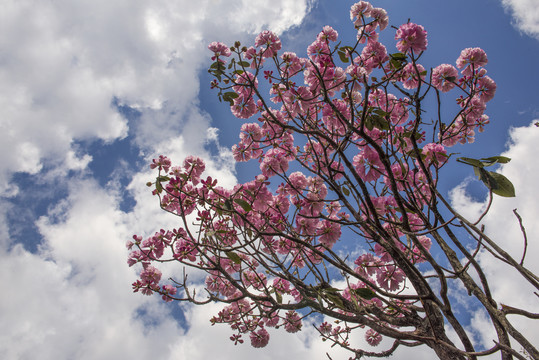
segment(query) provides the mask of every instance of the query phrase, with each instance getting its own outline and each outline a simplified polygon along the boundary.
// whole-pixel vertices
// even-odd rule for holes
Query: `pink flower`
[[[281,294],[286,294],[290,293],[290,283],[288,280],[280,278],[275,278],[273,281],[273,287],[275,291]],[[290,248],[286,251],[289,252]]]
[[[372,41],[367,44],[363,49],[361,55],[365,67],[368,71],[374,68],[378,67],[382,67],[382,64],[388,60],[389,56],[387,55],[387,51],[384,45],[376,41]]]
[[[416,66],[412,63],[408,63],[403,69],[403,87],[407,89],[412,89],[417,88],[419,82],[419,78],[423,80],[425,79],[425,68],[420,64],[416,64]],[[419,72],[419,77],[417,76]],[[417,71],[416,69],[417,66]]]
[[[410,49],[417,53],[426,50],[428,41],[427,40],[427,33],[422,26],[414,23],[407,23],[400,26],[396,33],[395,38],[398,42],[396,45],[397,49],[403,53],[407,53]]]
[[[267,151],[263,158],[260,168],[263,175],[270,177],[276,174],[283,173],[287,171],[289,166],[289,161],[286,157],[286,153],[282,149],[276,148],[272,148]]]
[[[443,165],[448,159],[447,153],[445,148],[442,144],[436,143],[430,143],[423,146],[422,153],[425,157],[425,161],[428,163],[433,163],[437,166]]]
[[[191,176],[191,180],[193,185],[197,185],[200,179],[201,174],[205,171],[205,162],[200,158],[192,155],[186,157],[183,163],[183,166],[187,173]]]
[[[327,41],[325,40],[333,41],[337,41],[338,35],[337,31],[335,30],[330,26],[325,26],[322,31],[323,32],[320,32],[317,38],[318,40]]]
[[[261,67],[265,60],[259,57],[255,48],[251,46],[243,53],[244,58],[247,60],[252,60],[249,67],[252,69],[256,69],[257,65]]]
[[[241,96],[233,100],[235,101],[231,107],[231,110],[234,116],[241,119],[245,119],[249,118],[254,115],[257,111],[256,104],[254,100],[251,96],[247,98]]]
[[[320,236],[318,240],[321,244],[328,248],[332,248],[333,246],[341,236],[341,224],[327,220],[324,220],[318,224],[317,229],[318,227],[318,233]]]
[[[378,268],[381,264],[380,259],[369,253],[367,253],[358,257],[353,263],[359,266],[354,270],[359,274],[365,276],[370,276],[375,274]]]
[[[330,333],[332,329],[332,325],[326,322],[323,322],[318,328],[321,333],[325,335],[331,334]]]
[[[269,333],[264,329],[266,328],[261,328],[257,331],[253,331],[250,335],[251,345],[256,348],[260,348],[264,347],[268,344],[269,340]]]
[[[178,240],[175,244],[175,251],[174,258],[180,261],[187,259],[193,263],[196,259],[196,255],[198,254],[198,250],[192,242],[182,238]]]
[[[283,61],[283,66],[281,68],[282,75],[285,77],[290,77],[298,73],[302,68],[304,63],[304,59],[300,59],[295,53],[291,52],[285,52],[280,56]]]
[[[136,251],[133,251],[129,254],[127,262],[130,267],[139,262],[141,262],[143,266],[147,266],[149,264],[150,260],[145,253],[139,250],[134,250]]]
[[[363,24],[362,19],[362,17],[369,17],[373,8],[371,4],[369,2],[365,1],[361,1],[351,6],[350,13],[350,19],[355,22],[354,23],[355,26],[359,26]]]
[[[377,276],[377,281],[380,287],[390,291],[394,291],[398,290],[400,284],[404,281],[405,275],[402,270],[391,265],[387,265],[378,269]]]
[[[213,52],[214,52],[214,56],[211,57],[212,60],[215,60],[219,58],[219,56],[223,56],[228,57],[232,54],[229,48],[224,44],[220,42],[213,42],[208,45],[208,49]]]
[[[262,46],[267,46],[262,52],[262,57],[269,58],[275,56],[280,49],[282,45],[280,40],[272,31],[265,30],[258,35],[255,40],[255,46],[259,47]]]
[[[451,65],[447,64],[442,64],[433,69],[432,74],[432,85],[437,89],[443,92],[447,92],[455,87],[456,80],[458,75],[457,69]]]
[[[165,285],[163,286],[162,287],[162,293],[163,291],[162,299],[166,302],[170,302],[174,300],[170,297],[175,295],[177,291],[176,287],[175,287],[171,285]]]
[[[417,263],[423,262],[426,260],[422,252],[419,247],[415,246],[413,248],[413,258],[416,262]],[[431,239],[426,236],[422,235],[423,236],[418,236],[417,238],[421,245],[428,251],[430,250],[432,243]]]
[[[456,62],[458,68],[462,69],[463,74],[467,75],[471,75],[471,71],[470,67],[477,69],[482,66],[486,65],[488,61],[485,51],[480,48],[476,47],[477,48],[467,48],[462,51],[459,57]]]
[[[358,91],[362,89],[360,84],[365,82],[365,80],[369,78],[368,77],[369,73],[365,67],[359,66],[356,64],[350,64],[346,69],[346,73],[350,76],[353,81],[354,79],[354,90]],[[356,103],[360,103],[361,100],[356,102]]]
[[[243,277],[243,280],[246,287],[251,286],[258,290],[263,290],[267,282],[266,276],[262,273],[258,273],[251,271],[246,271],[242,273]]]
[[[154,285],[158,284],[161,278],[162,274],[158,269],[150,265],[149,265],[140,273],[140,277],[144,285]]]
[[[315,61],[325,60],[329,60],[330,48],[329,50],[328,43],[317,38],[307,49],[307,53],[312,60]]]
[[[284,320],[284,324],[283,324],[286,331],[290,333],[295,333],[301,330],[302,326],[302,324],[301,319],[297,312],[293,311],[289,311],[286,313],[286,317]]]
[[[150,164],[150,168],[153,169],[158,168],[158,171],[162,169],[166,172],[168,172],[171,166],[171,162],[169,158],[165,156],[161,155],[160,155],[158,159],[154,159],[152,160],[152,164]]]
[[[360,153],[354,156],[353,160],[353,164],[355,168],[357,173],[363,180],[369,182],[378,179],[382,174],[380,170],[384,168],[377,152],[368,146],[365,146]]]
[[[296,171],[289,175],[287,187],[286,185],[286,191],[291,194],[294,195],[298,193],[301,193],[307,188],[308,184],[308,180],[304,174],[300,172]]]
[[[370,12],[370,16],[375,19],[373,20],[374,24],[372,25],[379,26],[380,30],[384,30],[388,25],[389,21],[387,13],[383,8],[373,8]]]
[[[241,128],[240,139],[249,139],[253,141],[258,142],[262,137],[262,130],[258,124],[256,123],[244,123]]]
[[[496,90],[497,87],[495,82],[491,78],[487,76],[484,76],[478,79],[476,91],[479,93],[479,97],[481,101],[485,103],[489,101],[494,97]]]
[[[381,342],[382,338],[382,337],[379,333],[372,329],[370,329],[366,331],[365,337],[366,341],[372,346],[376,346]]]
[[[258,86],[258,79],[252,73],[248,72],[244,72],[244,73],[236,75],[235,84],[232,88],[237,94],[241,97],[247,98],[252,96],[253,92],[254,92],[252,88],[254,86],[256,89]]]
[[[315,235],[316,231],[317,224],[317,220],[312,218],[308,218],[301,216],[297,216],[296,219],[296,230],[298,233],[311,236],[311,235]],[[317,215],[316,211],[313,215],[309,214],[311,216],[315,216]]]

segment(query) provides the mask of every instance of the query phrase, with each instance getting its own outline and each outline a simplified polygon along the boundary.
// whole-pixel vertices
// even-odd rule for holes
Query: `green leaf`
[[[230,200],[229,199],[225,199],[224,205],[226,210],[230,211],[233,210],[232,204]]]
[[[405,63],[394,59],[391,59],[390,62],[391,67],[394,69],[399,70],[404,67]]]
[[[369,130],[372,130],[374,127],[374,125],[372,121],[372,118],[368,117],[369,118],[366,118],[364,123],[365,127]]]
[[[484,166],[483,162],[479,161],[481,160],[465,157],[459,157],[458,159],[457,157],[457,161],[463,163],[479,168],[483,168]]]
[[[503,164],[510,162],[510,158],[503,156],[492,156],[494,157],[482,158],[481,160],[464,157],[457,158],[457,161],[473,166],[474,172],[478,177],[494,194],[505,197],[515,197],[515,190],[513,184],[504,176],[496,172],[484,170],[484,168],[498,163]]]
[[[240,206],[241,206],[244,211],[247,212],[251,211],[252,209],[251,205],[246,201],[242,199],[234,199],[234,202]]]
[[[225,253],[227,257],[231,260],[236,264],[240,264],[241,262],[242,261],[240,256],[234,252],[230,251],[226,251]]]
[[[156,190],[159,194],[160,193],[163,191],[163,188],[160,182],[158,180],[156,183]]]
[[[163,180],[165,182],[170,180],[170,177],[166,176],[158,176],[157,179],[158,182],[162,182]]]
[[[245,61],[241,61],[237,63],[239,64],[239,65],[243,67],[247,67],[246,68],[250,67],[250,63]]]
[[[504,176],[498,173],[494,172],[489,172],[491,176],[495,180],[497,187],[492,189],[493,193],[503,197],[514,197],[516,196],[514,187],[510,180],[509,180]]]
[[[338,53],[340,59],[343,63],[347,63],[349,62],[349,58],[347,54],[347,53],[344,52],[339,50]]]
[[[477,168],[477,171],[474,170],[479,179],[484,182],[487,187],[492,190],[496,188],[497,188],[496,180],[491,176],[489,171],[486,170],[481,167],[482,168]]]
[[[390,130],[390,126],[388,121],[383,117],[379,115],[375,114],[370,117],[371,122],[373,127],[375,127],[381,130]],[[372,127],[371,129],[368,130],[372,130]]]
[[[331,287],[326,287],[328,288],[323,288],[323,290],[322,291],[326,293],[330,293],[334,294],[340,291],[339,289]]]
[[[369,300],[370,300],[377,296],[376,295],[371,289],[367,288],[357,288],[359,289],[354,289],[353,292],[358,296],[364,299]]]
[[[239,96],[236,92],[232,91],[224,93],[222,97],[224,101],[226,101],[230,103],[230,107],[231,105],[232,107],[234,102],[233,99],[240,97]]]
[[[390,54],[390,57],[393,59],[401,61],[406,60],[406,55],[402,53],[393,53],[395,54]]]
[[[475,175],[480,179],[481,179],[481,175],[480,170],[481,169],[483,168],[479,168],[474,166],[473,168],[474,172]]]
[[[349,189],[345,186],[343,186],[345,185],[341,186],[341,190],[345,196],[349,196],[350,194],[350,193]]]
[[[379,108],[375,108],[372,112],[382,117],[384,117],[388,115],[389,115],[389,113]]]
[[[493,156],[495,157],[483,158],[481,160],[484,166],[489,166],[493,165],[497,163],[501,163],[504,164],[510,162],[511,160],[510,158],[502,156]]]
[[[419,133],[418,132],[406,131],[407,132],[403,132],[402,136],[406,137],[407,138],[412,138],[413,135],[413,139],[417,141],[418,140],[423,136]]]
[[[338,307],[342,309],[343,307],[344,309],[344,303],[340,297],[338,295],[326,292],[324,295],[325,295],[325,298],[329,300]]]
[[[282,296],[279,292],[276,291],[275,293],[277,302],[280,304],[282,304],[283,301]]]

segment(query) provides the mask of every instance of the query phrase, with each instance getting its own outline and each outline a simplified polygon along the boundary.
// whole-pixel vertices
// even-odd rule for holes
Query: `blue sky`
[[[325,24],[339,30],[341,40],[355,38],[348,13],[353,1],[330,0],[249,0],[152,1],[134,0],[54,1],[0,0],[0,229],[0,280],[4,289],[0,298],[0,357],[4,359],[109,359],[113,358],[204,359],[268,359],[287,355],[299,359],[321,358],[328,349],[307,326],[297,337],[275,332],[267,349],[259,350],[230,344],[227,326],[211,327],[208,320],[218,307],[182,307],[132,293],[130,285],[137,275],[126,264],[125,242],[135,233],[149,235],[161,228],[175,227],[175,219],[162,213],[144,184],[153,176],[147,165],[156,154],[168,154],[176,163],[192,153],[207,159],[209,173],[227,186],[253,178],[252,167],[234,165],[228,148],[237,141],[240,123],[209,88],[207,43],[214,41],[250,43],[263,28],[280,32],[284,48],[302,54]],[[488,53],[488,73],[498,84],[497,94],[486,109],[492,123],[473,145],[460,148],[464,155],[481,157],[505,153],[514,160],[501,170],[516,184],[517,199],[498,199],[485,224],[516,257],[522,249],[518,226],[510,212],[517,207],[524,219],[530,243],[529,254],[539,251],[539,227],[534,221],[539,214],[534,194],[539,175],[536,158],[539,129],[530,124],[539,120],[539,104],[537,60],[539,56],[539,0],[470,1],[378,0],[372,4],[387,9],[391,25],[398,26],[410,19],[428,30],[429,47],[421,61],[426,68],[454,62],[463,48],[480,46]],[[472,218],[481,209],[484,193],[467,167],[456,165],[446,175],[443,186],[458,207]],[[526,287],[486,257],[481,262],[496,281],[494,292],[505,302],[533,310],[537,300],[524,296]],[[491,340],[482,331],[484,319],[479,312],[470,318],[469,325],[476,333],[478,342]],[[522,323],[521,327],[539,342],[537,324]],[[387,29],[381,41],[389,48],[394,46],[393,31]],[[431,355],[427,349],[413,349],[414,358],[429,359]],[[408,359],[412,350],[405,349],[394,358]],[[181,268],[164,268],[167,275],[181,274]],[[539,274],[539,264],[528,264]]]

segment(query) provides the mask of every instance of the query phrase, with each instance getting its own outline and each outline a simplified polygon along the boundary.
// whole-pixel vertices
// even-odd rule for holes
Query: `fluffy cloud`
[[[523,32],[535,38],[539,39],[539,3],[535,0],[502,0],[504,7],[511,12],[515,26]]]
[[[123,0],[112,2],[101,0],[38,2],[27,0],[8,0],[3,2],[0,18],[0,106],[3,110],[0,122],[0,151],[3,155],[0,161],[0,195],[15,195],[18,189],[8,183],[14,172],[38,173],[44,165],[78,170],[84,162],[84,152],[73,159],[73,143],[79,141],[114,141],[133,133],[139,146],[150,147],[159,139],[180,131],[187,122],[196,122],[198,115],[198,72],[206,63],[207,51],[204,45],[217,36],[222,40],[231,41],[243,33],[257,31],[264,27],[280,31],[299,24],[310,7],[310,0],[293,2],[285,1],[230,1],[207,0],[195,1],[165,1]],[[137,109],[142,115],[131,125],[118,111],[117,104]]]
[[[539,264],[534,257],[539,251],[539,225],[536,220],[539,215],[539,205],[535,196],[539,179],[539,170],[536,159],[536,145],[539,140],[539,129],[533,124],[527,127],[513,128],[510,133],[510,140],[507,151],[503,155],[512,158],[511,162],[500,168],[499,172],[511,180],[516,189],[517,196],[513,198],[507,198],[495,197],[491,209],[482,222],[485,226],[487,234],[502,248],[519,262],[524,255],[525,243],[519,223],[512,209],[517,209],[527,233],[527,247],[524,265],[535,274],[539,273]],[[500,303],[524,309],[531,312],[536,312],[537,304],[536,289],[520,277],[516,270],[494,258],[487,252],[480,252],[478,260],[490,282],[493,297]],[[451,193],[453,203],[457,210],[470,219],[476,219],[486,207],[486,202],[473,200],[467,195],[465,186],[460,186]],[[509,320],[515,320],[516,328],[527,336],[531,343],[537,343],[539,339],[539,326],[536,322],[512,315]],[[472,320],[472,326],[479,334],[484,346],[492,346],[492,335],[483,332],[490,326],[484,326],[486,316],[478,313]]]
[[[0,356],[4,359],[50,359],[67,358],[88,359],[133,358],[168,355],[167,344],[184,332],[167,313],[158,299],[145,298],[133,296],[129,284],[135,277],[134,271],[125,265],[125,243],[128,233],[126,214],[117,209],[115,196],[103,190],[93,181],[75,182],[70,197],[57,205],[51,215],[38,221],[39,228],[45,239],[38,254],[28,253],[19,244],[7,253],[2,250],[0,268],[3,286],[10,291],[0,298],[0,311],[3,315],[0,321]],[[154,317],[151,321],[152,326],[146,326],[149,318]]]

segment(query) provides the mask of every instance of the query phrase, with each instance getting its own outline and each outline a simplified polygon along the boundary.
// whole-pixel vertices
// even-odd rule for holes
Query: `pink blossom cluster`
[[[456,62],[457,67],[462,70],[459,78],[458,69],[449,64],[442,64],[433,69],[432,76],[432,85],[437,89],[443,92],[447,92],[456,87],[460,88],[466,92],[466,96],[461,96],[457,101],[462,110],[454,121],[445,129],[440,133],[440,138],[445,146],[452,146],[458,143],[464,144],[474,142],[476,128],[480,133],[489,122],[489,117],[484,112],[486,108],[486,103],[494,97],[496,90],[496,83],[490,77],[486,75],[487,71],[483,68],[488,62],[486,53],[481,48],[465,48],[461,53]]]
[[[417,53],[424,51],[427,47],[428,42],[427,39],[427,33],[422,26],[414,23],[407,23],[400,26],[396,33],[395,38],[398,41],[396,45],[397,49],[402,52],[406,53],[411,50]]]

